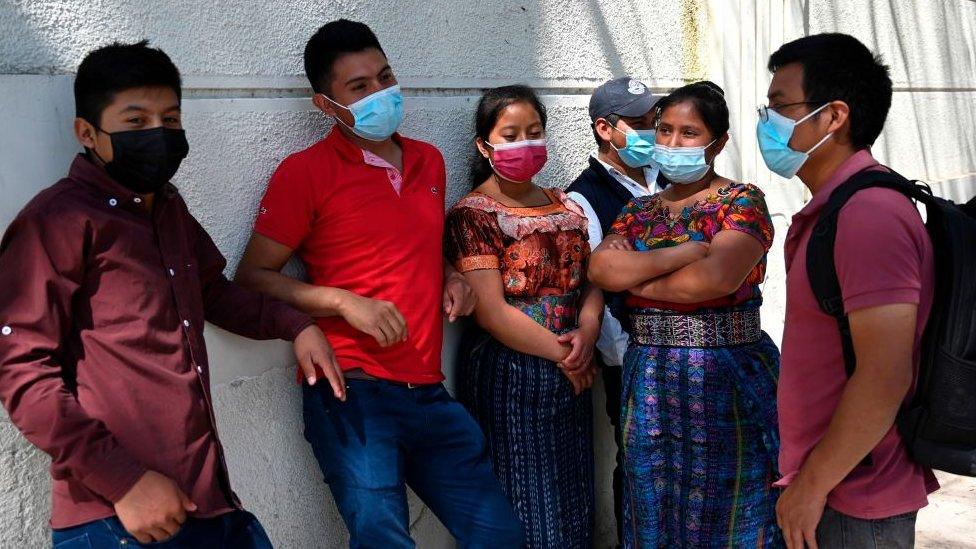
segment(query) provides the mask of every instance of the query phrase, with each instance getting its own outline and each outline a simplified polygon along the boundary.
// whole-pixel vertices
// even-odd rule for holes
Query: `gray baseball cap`
[[[607,81],[595,89],[590,99],[589,106],[589,113],[592,121],[614,114],[626,117],[641,117],[651,110],[660,98],[652,94],[647,86],[638,80],[628,77],[624,77]]]

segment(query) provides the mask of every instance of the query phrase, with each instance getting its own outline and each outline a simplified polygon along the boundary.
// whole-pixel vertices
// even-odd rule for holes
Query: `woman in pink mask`
[[[508,86],[487,90],[479,102],[476,115],[475,190],[460,200],[448,213],[445,252],[477,294],[476,324],[466,331],[459,353],[459,398],[479,422],[485,434],[495,471],[524,526],[528,547],[569,549],[591,547],[594,514],[592,428],[590,386],[594,378],[593,353],[603,306],[601,293],[586,283],[587,221],[582,211],[558,189],[539,187],[532,179],[546,163],[546,110],[530,87]]]

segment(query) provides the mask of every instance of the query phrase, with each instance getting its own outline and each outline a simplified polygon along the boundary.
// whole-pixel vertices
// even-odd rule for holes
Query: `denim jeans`
[[[518,548],[523,545],[522,528],[491,469],[483,434],[473,418],[439,385],[410,388],[382,381],[348,380],[347,401],[336,400],[328,383],[304,387],[305,436],[312,448],[350,535],[350,547],[410,548],[415,546],[409,534],[409,512],[405,487],[409,486],[441,521],[462,547]]]
[[[912,549],[915,544],[915,528],[917,512],[914,512],[882,519],[868,520],[855,518],[838,512],[827,507],[816,531],[817,543],[823,549]]]
[[[251,514],[245,511],[236,511],[205,519],[189,518],[175,536],[164,542],[141,544],[125,530],[120,521],[115,517],[94,521],[70,528],[54,530],[52,534],[53,549],[107,549],[148,547],[166,549],[272,549],[272,545],[259,521]]]

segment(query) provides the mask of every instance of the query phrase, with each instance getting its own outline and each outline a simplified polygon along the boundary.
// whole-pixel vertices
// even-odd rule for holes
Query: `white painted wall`
[[[758,157],[754,137],[755,111],[767,87],[766,57],[782,42],[808,33],[838,30],[854,34],[882,53],[893,70],[897,91],[889,124],[875,152],[905,174],[930,180],[945,194],[960,200],[976,193],[976,4],[967,0],[888,1],[854,0],[536,0],[508,1],[403,0],[398,2],[282,0],[277,2],[178,0],[139,2],[119,0],[4,0],[0,5],[0,230],[31,196],[63,175],[77,147],[70,134],[73,105],[70,74],[88,50],[114,40],[129,41],[147,38],[170,54],[185,75],[185,120],[192,152],[175,180],[193,210],[230,261],[229,274],[237,265],[268,176],[282,158],[322,137],[328,124],[311,106],[300,64],[305,40],[320,24],[340,16],[369,22],[379,36],[408,95],[404,133],[435,143],[448,159],[449,203],[466,193],[472,115],[480,88],[517,82],[538,86],[550,110],[551,160],[539,181],[565,187],[582,168],[592,145],[586,109],[590,89],[611,76],[633,74],[660,92],[687,80],[708,77],[726,88],[734,118],[732,145],[719,164],[724,173],[760,184],[766,190],[778,232],[766,289],[765,327],[777,340],[782,332],[783,274],[781,243],[791,216],[806,198],[800,184],[771,177]],[[250,342],[211,327],[208,331],[217,415],[235,486],[247,506],[261,518],[278,547],[342,546],[346,534],[301,434],[299,392],[293,383],[292,358],[286,344]],[[0,547],[38,547],[49,543],[46,457],[29,446],[0,413]],[[596,396],[599,546],[607,546],[612,531],[608,482],[611,441],[599,390]],[[453,546],[442,526],[413,499],[413,532],[421,547]],[[453,330],[444,356],[449,377]]]

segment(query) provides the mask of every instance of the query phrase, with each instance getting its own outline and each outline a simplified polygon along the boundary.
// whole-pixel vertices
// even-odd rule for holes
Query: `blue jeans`
[[[140,545],[124,528],[119,520],[115,517],[94,521],[70,528],[54,530],[52,534],[53,549],[94,549],[128,547],[135,548],[144,547],[174,549],[272,549],[272,545],[259,521],[251,514],[245,511],[234,511],[216,517],[204,519],[189,518],[178,533],[167,541]]]
[[[816,535],[818,546],[824,549],[912,549],[915,545],[915,529],[917,513],[913,512],[887,518],[870,520],[855,518],[844,514],[827,507],[817,528]]]
[[[336,400],[327,382],[304,389],[305,436],[312,448],[350,535],[350,547],[413,548],[414,544],[409,534],[409,512],[405,486],[409,486],[434,513],[463,548],[493,547],[517,548],[524,546],[522,529],[492,471],[482,432],[471,416],[439,385],[410,388],[382,381],[348,380],[347,402]]]

